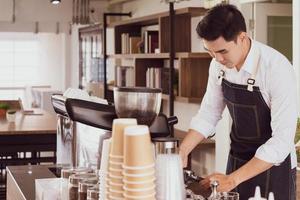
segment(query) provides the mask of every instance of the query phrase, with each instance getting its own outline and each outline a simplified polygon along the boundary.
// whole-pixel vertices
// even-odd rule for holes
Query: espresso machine
[[[136,87],[132,88],[114,88],[114,104],[106,104],[79,99],[71,98],[67,98],[61,95],[52,95],[52,102],[54,109],[58,117],[57,158],[57,162],[67,162],[74,166],[78,166],[79,162],[79,156],[81,149],[79,140],[85,137],[84,133],[78,136],[76,132],[76,123],[84,124],[104,131],[102,135],[98,139],[98,148],[97,169],[99,165],[101,159],[101,155],[103,140],[111,137],[112,123],[115,118],[136,118],[139,124],[144,124],[149,126],[152,141],[155,147],[155,152],[161,154],[178,153],[179,144],[179,140],[171,136],[171,127],[179,121],[176,116],[167,117],[164,113],[160,113],[161,93],[161,89],[147,88],[141,88]],[[196,176],[191,170],[184,170],[184,181],[187,187],[188,191],[192,191],[194,195],[197,194],[207,197],[212,191],[202,191],[199,185],[199,181],[203,178]]]
[[[152,88],[141,88],[135,87],[133,88],[115,88],[114,93],[114,104],[107,104],[80,99],[71,98],[67,98],[62,95],[53,95],[51,99],[53,107],[58,116],[57,143],[57,163],[68,164],[73,166],[77,166],[81,163],[79,154],[83,154],[87,157],[95,157],[95,151],[90,156],[88,151],[82,153],[82,142],[79,140],[84,140],[91,135],[83,134],[78,135],[78,125],[86,125],[102,131],[97,139],[99,144],[97,157],[98,161],[101,159],[102,142],[111,136],[112,124],[113,120],[119,117],[136,118],[139,124],[144,124],[149,126],[152,139],[164,137],[171,137],[171,127],[178,122],[177,116],[167,117],[164,113],[159,113],[161,101],[161,90]],[[97,162],[99,165],[99,162],[94,161],[94,166]]]

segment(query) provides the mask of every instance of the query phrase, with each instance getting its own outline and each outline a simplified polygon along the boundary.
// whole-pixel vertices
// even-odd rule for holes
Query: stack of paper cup
[[[126,200],[154,200],[156,192],[155,191],[155,171],[154,156],[153,147],[151,141],[148,127],[143,125],[138,125],[136,126],[130,126],[125,128],[124,133],[124,161],[123,168],[124,196]]]
[[[159,200],[181,200],[186,199],[186,196],[183,176],[183,172],[181,160],[180,156],[177,154],[158,154],[156,157],[156,182],[157,190],[156,199]]]
[[[123,169],[122,167],[124,158],[124,151],[123,153],[124,147],[124,128],[131,125],[135,125],[137,124],[137,120],[132,118],[121,118],[119,119],[115,119],[113,122],[112,136],[110,153],[109,156],[109,163],[108,167],[109,179],[108,183],[109,189],[108,193],[109,199],[113,199],[111,200],[123,198],[123,177],[122,173]]]
[[[102,148],[101,159],[99,174],[99,182],[100,186],[99,190],[100,199],[103,200],[107,199],[108,183],[109,179],[108,178],[108,166],[109,158],[110,146],[111,140],[109,139],[105,139],[103,142]]]

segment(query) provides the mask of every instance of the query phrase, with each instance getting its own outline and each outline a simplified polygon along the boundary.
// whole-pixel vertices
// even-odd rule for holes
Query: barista
[[[226,174],[216,173],[209,175],[201,184],[205,185],[213,180],[217,180],[219,184],[218,190],[223,192],[234,191],[240,193],[240,199],[245,200],[252,196],[257,185],[262,189],[262,196],[266,198],[269,192],[274,192],[276,200],[296,200],[295,194],[296,186],[296,157],[294,145],[294,137],[297,120],[297,101],[295,72],[286,57],[274,49],[252,39],[247,36],[245,21],[241,13],[235,6],[227,4],[219,4],[210,10],[197,26],[197,32],[203,42],[205,48],[213,58],[210,65],[207,89],[199,111],[192,119],[189,131],[180,147],[180,154],[183,160],[184,166],[186,166],[187,156],[197,144],[215,132],[216,125],[220,118],[226,105],[233,121],[230,135],[231,141]]]

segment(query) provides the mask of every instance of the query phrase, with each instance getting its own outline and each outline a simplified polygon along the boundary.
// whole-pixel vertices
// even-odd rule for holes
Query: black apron
[[[225,102],[228,108],[233,121],[232,127],[230,135],[231,141],[230,147],[231,147],[227,165],[227,175],[238,169],[254,157],[256,150],[270,138],[272,137],[271,120],[271,115],[269,107],[266,104],[258,87],[253,86],[256,80],[252,79],[248,79],[248,85],[243,85],[235,84],[223,79],[225,72],[221,70],[222,71],[221,76],[222,89]],[[291,161],[290,155],[278,166],[273,166],[268,170],[242,183],[233,190],[240,194],[240,200],[247,200],[249,198],[254,196],[255,188],[256,186],[260,186],[262,197],[267,198],[270,191],[273,192],[276,200],[296,200],[296,169],[291,169]],[[249,91],[249,84],[251,84],[251,91]]]

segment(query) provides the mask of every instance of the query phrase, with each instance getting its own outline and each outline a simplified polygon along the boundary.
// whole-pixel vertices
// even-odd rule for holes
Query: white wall
[[[39,22],[39,32],[56,32],[56,22],[60,22],[60,32],[68,32],[69,28],[69,24],[72,18],[72,0],[64,0],[58,5],[54,5],[50,3],[50,0],[16,0],[15,11],[15,23],[12,23],[12,19],[13,11],[12,4],[13,0],[0,0],[0,31],[13,32],[35,32],[35,22]]]
[[[64,89],[64,71],[66,67],[63,62],[64,62],[64,44],[63,39],[64,41],[64,35],[62,34],[57,35],[57,34],[42,33],[37,35],[39,42],[41,51],[39,53],[39,64],[40,62],[39,71],[39,77],[36,77],[37,82],[44,84],[50,84],[53,88],[61,90]]]
[[[63,90],[69,87],[78,87],[78,28],[81,26],[74,25],[73,28],[70,24],[72,19],[72,4],[73,0],[62,0],[60,4],[56,5],[51,4],[49,0],[16,0],[15,11],[15,22],[12,21],[13,11],[13,0],[0,0],[0,32],[28,32],[35,33],[36,29],[36,22],[38,22],[38,32],[37,36],[41,42],[45,51],[41,52],[41,61],[44,61],[40,68],[45,76],[37,77],[39,80],[51,85],[56,89]],[[95,10],[94,14],[90,14],[91,22],[102,22],[102,17],[103,13],[106,9],[107,2],[91,1],[90,7]],[[56,36],[57,26],[57,22],[59,22],[59,34]]]

